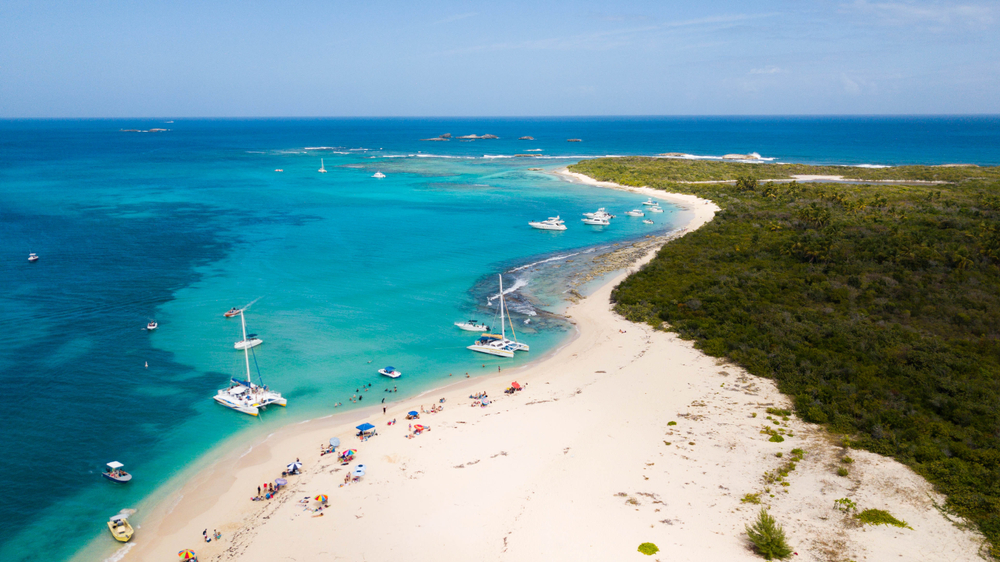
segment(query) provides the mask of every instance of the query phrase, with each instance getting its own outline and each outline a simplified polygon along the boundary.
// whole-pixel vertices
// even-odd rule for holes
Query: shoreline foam
[[[795,434],[778,445],[759,433],[766,406],[788,404],[772,383],[705,356],[675,335],[625,321],[610,310],[609,293],[635,266],[615,275],[587,298],[570,306],[567,313],[577,326],[576,336],[549,356],[514,370],[463,381],[393,404],[385,417],[371,407],[284,427],[253,444],[251,452],[237,446],[155,507],[124,560],[168,560],[184,547],[197,550],[201,560],[349,559],[474,560],[490,558],[531,559],[641,559],[635,549],[642,542],[654,542],[675,560],[754,559],[741,532],[759,508],[739,501],[745,493],[761,492],[803,560],[875,557],[914,560],[976,560],[976,535],[951,525],[932,503],[940,500],[927,483],[896,461],[856,450],[848,479],[832,474],[840,451],[823,430],[792,418],[784,427]],[[691,212],[690,231],[710,220],[718,207],[697,197],[621,186],[562,171],[566,179],[648,195],[683,205]],[[856,527],[832,507],[834,498],[852,497],[861,507],[885,508],[914,528]],[[331,436],[341,437],[344,447],[356,448],[369,473],[362,482],[339,488],[345,468],[315,450]],[[306,468],[274,501],[250,502],[256,486],[275,477],[294,458],[302,458]],[[803,447],[807,455],[786,482],[764,494],[763,474],[781,463],[774,453]],[[419,420],[433,430],[406,440],[405,412],[447,397],[444,411]],[[319,518],[301,510],[299,497],[329,494],[331,507]],[[353,437],[355,421],[374,422],[381,435],[361,444]],[[489,408],[470,408],[466,394],[485,389],[495,401]],[[201,529],[220,529],[224,538],[209,544],[201,542]],[[526,385],[523,391],[507,396],[501,391],[514,379]]]

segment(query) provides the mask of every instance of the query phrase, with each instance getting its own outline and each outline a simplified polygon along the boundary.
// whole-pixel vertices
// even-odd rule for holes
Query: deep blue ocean
[[[386,382],[375,369],[391,364],[404,372],[395,399],[410,396],[468,373],[475,375],[523,363],[552,350],[572,334],[572,326],[558,316],[569,281],[595,255],[618,243],[671,229],[683,219],[683,210],[669,208],[650,225],[621,215],[642,202],[637,195],[568,183],[546,172],[587,157],[681,152],[705,156],[755,152],[774,161],[858,165],[970,163],[1000,165],[1000,117],[728,118],[340,119],[195,120],[169,119],[0,121],[0,335],[0,378],[8,398],[0,412],[0,468],[8,483],[0,497],[0,561],[37,560],[39,540],[45,541],[45,560],[66,560],[83,551],[89,560],[111,557],[120,546],[108,536],[104,521],[122,509],[139,509],[132,520],[139,525],[150,496],[188,464],[208,458],[219,443],[335,411],[363,384],[374,384],[367,403],[381,400]],[[247,324],[266,341],[254,351],[264,381],[287,396],[290,404],[253,418],[216,406],[211,395],[243,370],[243,355],[231,347],[239,337],[239,321],[223,319],[222,312],[251,302]],[[479,355],[465,349],[473,338],[452,325],[469,317],[490,321],[497,274],[503,272],[520,338],[533,349],[513,360]],[[105,462],[121,460],[136,477],[129,485],[115,485],[99,477]],[[581,225],[580,214],[603,206],[620,216],[608,228]],[[559,214],[568,221],[565,233],[533,230],[526,223]],[[419,140],[441,135],[496,134],[500,139],[436,142]],[[152,318],[160,324],[154,333],[143,329]]]

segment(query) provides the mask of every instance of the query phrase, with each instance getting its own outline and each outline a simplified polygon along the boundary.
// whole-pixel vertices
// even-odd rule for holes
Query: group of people
[[[203,532],[203,538],[206,543],[210,542],[214,539],[217,540],[221,539],[221,533],[214,529],[212,535],[207,534],[207,528]]]
[[[257,486],[257,495],[251,499],[253,501],[271,500],[282,487],[279,485],[265,482],[262,486]]]

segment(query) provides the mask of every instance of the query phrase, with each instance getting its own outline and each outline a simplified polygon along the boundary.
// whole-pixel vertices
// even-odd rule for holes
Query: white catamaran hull
[[[467,347],[467,349],[482,353],[503,357],[510,358],[514,357],[514,351],[505,347],[489,345],[484,345],[474,344]]]
[[[260,339],[254,338],[254,339],[238,341],[234,343],[234,348],[237,350],[244,350],[252,348],[260,345],[264,342]]]

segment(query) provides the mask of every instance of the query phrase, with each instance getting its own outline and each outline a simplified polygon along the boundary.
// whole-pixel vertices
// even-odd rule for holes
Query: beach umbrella
[[[302,463],[297,461],[287,465],[287,470],[291,472],[297,471],[297,470],[301,469],[302,465]]]
[[[287,485],[287,480],[283,478],[278,478],[274,481],[276,485],[283,486]]]
[[[335,437],[330,439],[330,446],[335,448],[339,446],[340,444],[340,439]]]
[[[189,560],[196,559],[196,555],[194,551],[189,549],[184,549],[178,553],[180,558],[185,560]]]
[[[342,457],[350,456],[358,453],[356,449],[349,449],[344,451],[341,454]]]
[[[354,470],[353,472],[354,476],[364,476],[366,471],[366,468],[364,464],[359,464]]]
[[[407,415],[412,416],[417,416],[419,415],[417,411],[411,411],[407,413],[409,414]]]
[[[374,429],[375,426],[370,423],[365,423],[355,427],[359,430],[364,432],[369,430]]]
[[[521,385],[515,381],[511,385],[512,388],[517,389],[521,389]]]
[[[418,425],[414,425],[413,429],[416,430],[421,431],[425,429],[425,428],[423,425],[417,424]]]
[[[322,494],[315,496],[315,500],[321,503],[327,503],[328,501],[328,496]]]

